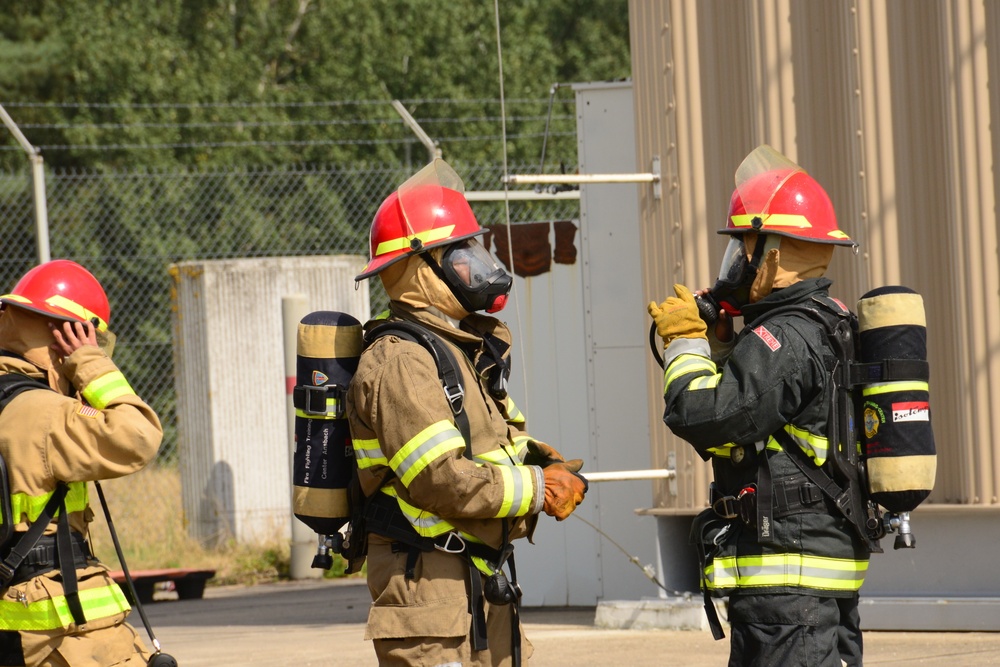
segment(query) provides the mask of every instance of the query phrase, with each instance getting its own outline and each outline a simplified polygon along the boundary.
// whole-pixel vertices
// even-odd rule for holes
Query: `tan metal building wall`
[[[858,255],[838,249],[831,270],[835,295],[852,304],[868,289],[889,284],[904,284],[923,294],[927,313],[933,424],[939,456],[936,487],[926,506],[1000,508],[1000,455],[994,441],[1000,426],[1000,283],[996,202],[1000,176],[994,172],[1000,129],[1000,3],[971,0],[629,0],[637,140],[637,169],[644,172],[655,156],[663,162],[663,198],[654,199],[652,187],[641,190],[640,205],[644,298],[661,301],[676,281],[697,287],[711,284],[725,241],[714,232],[723,226],[736,167],[755,146],[767,142],[800,164],[823,184],[833,200],[841,227],[861,244]],[[654,514],[689,514],[704,506],[711,472],[687,444],[671,436],[662,422],[662,371],[650,360],[647,375],[654,465],[675,453],[679,468],[675,496],[663,482],[656,485]]]

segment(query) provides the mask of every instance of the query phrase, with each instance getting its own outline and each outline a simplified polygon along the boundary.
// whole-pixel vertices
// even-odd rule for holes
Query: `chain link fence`
[[[89,269],[104,285],[112,306],[111,328],[118,336],[114,357],[133,387],[158,413],[166,431],[156,466],[175,466],[178,453],[174,382],[169,264],[183,260],[368,253],[368,233],[371,219],[380,202],[421,165],[324,165],[232,170],[110,171],[49,170],[46,176],[51,258],[73,259]],[[37,263],[35,220],[30,169],[0,174],[0,290],[8,291],[22,274]],[[472,206],[483,225],[505,223],[508,205],[511,223],[578,218],[579,200],[554,199],[547,201],[473,202]],[[502,166],[451,163],[470,190],[503,190]],[[373,310],[384,308],[385,298],[376,280],[372,285]],[[539,165],[511,164],[509,173],[537,173]]]

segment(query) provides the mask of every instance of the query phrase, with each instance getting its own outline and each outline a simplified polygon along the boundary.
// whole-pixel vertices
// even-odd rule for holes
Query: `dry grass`
[[[131,571],[179,567],[217,570],[211,584],[258,583],[288,578],[290,550],[288,541],[251,545],[232,542],[209,550],[188,535],[184,525],[179,471],[174,467],[154,465],[137,474],[101,483],[128,567]],[[90,539],[96,555],[112,569],[120,569],[119,563],[96,490],[91,486],[91,504],[95,513],[95,521],[91,524]]]

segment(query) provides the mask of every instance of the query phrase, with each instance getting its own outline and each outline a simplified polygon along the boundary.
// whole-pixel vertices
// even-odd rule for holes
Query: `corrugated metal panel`
[[[928,315],[934,428],[940,456],[934,503],[998,504],[1000,457],[993,443],[1000,422],[1000,286],[996,197],[1000,181],[993,164],[1000,140],[991,130],[1000,123],[1000,92],[988,82],[1000,79],[1000,7],[982,0],[936,0],[927,2],[852,0],[824,2],[691,0],[631,1],[630,5],[639,169],[655,154],[664,157],[664,198],[657,202],[649,191],[640,195],[645,295],[662,300],[673,282],[707,286],[722,248],[710,233],[723,222],[736,165],[756,144],[767,142],[801,164],[830,192],[842,227],[862,244],[857,257],[839,250],[830,269],[835,293],[850,304],[871,287],[901,283],[923,294]],[[676,500],[659,484],[656,505],[666,512],[702,507],[710,472],[658,424],[651,424],[653,456],[676,450],[681,466]],[[660,370],[648,364],[653,421],[662,410]]]
[[[291,485],[284,355],[273,343],[282,340],[282,297],[305,293],[313,310],[339,310],[364,321],[370,313],[366,281],[356,291],[353,279],[367,258],[350,256],[197,261],[180,263],[170,268],[174,281],[175,358],[180,459],[185,517],[191,534],[209,544],[228,539],[259,540],[285,539],[289,534]]]

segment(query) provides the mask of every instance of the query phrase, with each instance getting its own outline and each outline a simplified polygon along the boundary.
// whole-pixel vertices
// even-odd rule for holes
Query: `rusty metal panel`
[[[367,281],[355,288],[354,277],[367,261],[361,256],[308,257],[190,261],[171,265],[177,402],[179,451],[185,521],[191,535],[210,545],[232,539],[266,541],[290,536],[291,484],[284,357],[273,342],[282,340],[282,297],[306,294],[311,310],[335,310],[349,313],[363,322],[370,316]]]

